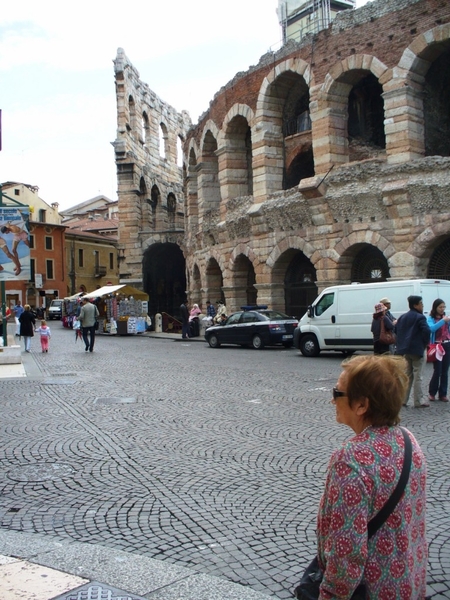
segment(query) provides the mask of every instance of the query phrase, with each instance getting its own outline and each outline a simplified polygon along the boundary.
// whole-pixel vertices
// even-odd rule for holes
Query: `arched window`
[[[141,127],[142,133],[141,132],[142,138],[142,140],[144,144],[148,144],[149,140],[150,127],[149,126],[149,120],[147,115],[146,112],[143,112],[142,117]]]
[[[127,129],[130,131],[135,132],[136,130],[136,112],[135,103],[133,98],[130,94],[128,101],[129,113],[129,120],[127,124]]]
[[[390,270],[386,259],[383,253],[376,247],[366,244],[368,245],[363,245],[362,249],[357,253],[352,264],[351,279],[352,282],[367,283],[378,281],[386,281],[390,276]]]
[[[164,123],[160,123],[159,140],[159,145],[160,157],[166,159],[168,158],[168,131],[166,126]]]
[[[183,141],[181,137],[177,135],[177,166],[181,168],[183,167]]]
[[[176,199],[174,194],[173,193],[169,193],[167,199],[167,204],[168,224],[169,228],[174,228],[175,226],[176,204]]]
[[[440,55],[433,63],[425,76],[424,97],[425,139],[425,152],[426,156],[450,156],[450,49]]]

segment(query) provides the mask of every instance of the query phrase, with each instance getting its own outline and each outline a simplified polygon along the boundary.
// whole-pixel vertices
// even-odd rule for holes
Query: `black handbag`
[[[96,320],[94,326],[95,331],[98,331],[99,329],[99,322],[100,321]]]
[[[401,474],[398,482],[392,494],[380,511],[368,522],[368,538],[370,539],[378,530],[388,518],[396,506],[408,482],[411,464],[412,452],[412,444],[409,436],[404,428],[400,427],[405,441],[405,456]],[[294,597],[298,600],[317,600],[319,597],[321,583],[323,578],[323,574],[316,556],[308,566],[303,574],[300,583],[294,590]],[[363,581],[356,589],[351,596],[351,600],[365,600],[366,596],[366,587]]]

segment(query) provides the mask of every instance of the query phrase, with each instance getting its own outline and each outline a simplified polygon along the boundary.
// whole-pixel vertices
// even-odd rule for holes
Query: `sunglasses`
[[[332,390],[333,400],[335,401],[340,397],[345,397],[347,396],[346,392],[340,391],[335,386]]]

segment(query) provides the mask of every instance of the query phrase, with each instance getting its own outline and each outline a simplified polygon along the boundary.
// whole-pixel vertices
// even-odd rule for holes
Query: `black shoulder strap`
[[[412,448],[411,439],[404,428],[400,426],[405,442],[405,453],[403,466],[399,480],[392,494],[380,511],[372,518],[368,524],[368,538],[372,537],[384,523],[392,513],[399,501],[409,479],[412,455]]]

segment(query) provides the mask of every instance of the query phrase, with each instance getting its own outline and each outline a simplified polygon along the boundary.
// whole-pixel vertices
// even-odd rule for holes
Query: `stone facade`
[[[180,249],[183,245],[184,231],[185,198],[183,188],[183,162],[182,149],[191,121],[187,112],[178,113],[173,107],[163,101],[141,80],[138,72],[129,61],[122,49],[119,49],[114,63],[115,71],[117,106],[117,137],[114,144],[118,181],[119,227],[119,251],[125,257],[120,266],[120,282],[140,288],[144,287],[151,297],[152,311],[173,310],[184,298],[186,287],[184,258]],[[171,269],[171,277],[167,277],[167,269]]]
[[[299,316],[318,291],[331,284],[399,278],[430,277],[450,278],[450,35],[450,6],[446,0],[376,0],[357,10],[340,13],[328,29],[297,44],[288,42],[279,52],[263,56],[257,65],[238,75],[218,92],[197,125],[189,131],[185,141],[185,233],[172,240],[182,248],[185,257],[189,298],[192,302],[225,299],[229,311],[254,300]],[[130,258],[136,274],[143,263],[144,228],[133,236],[141,217],[131,213],[120,232],[125,244],[142,243]],[[159,234],[155,228],[150,240]],[[172,133],[180,131],[178,123]]]

